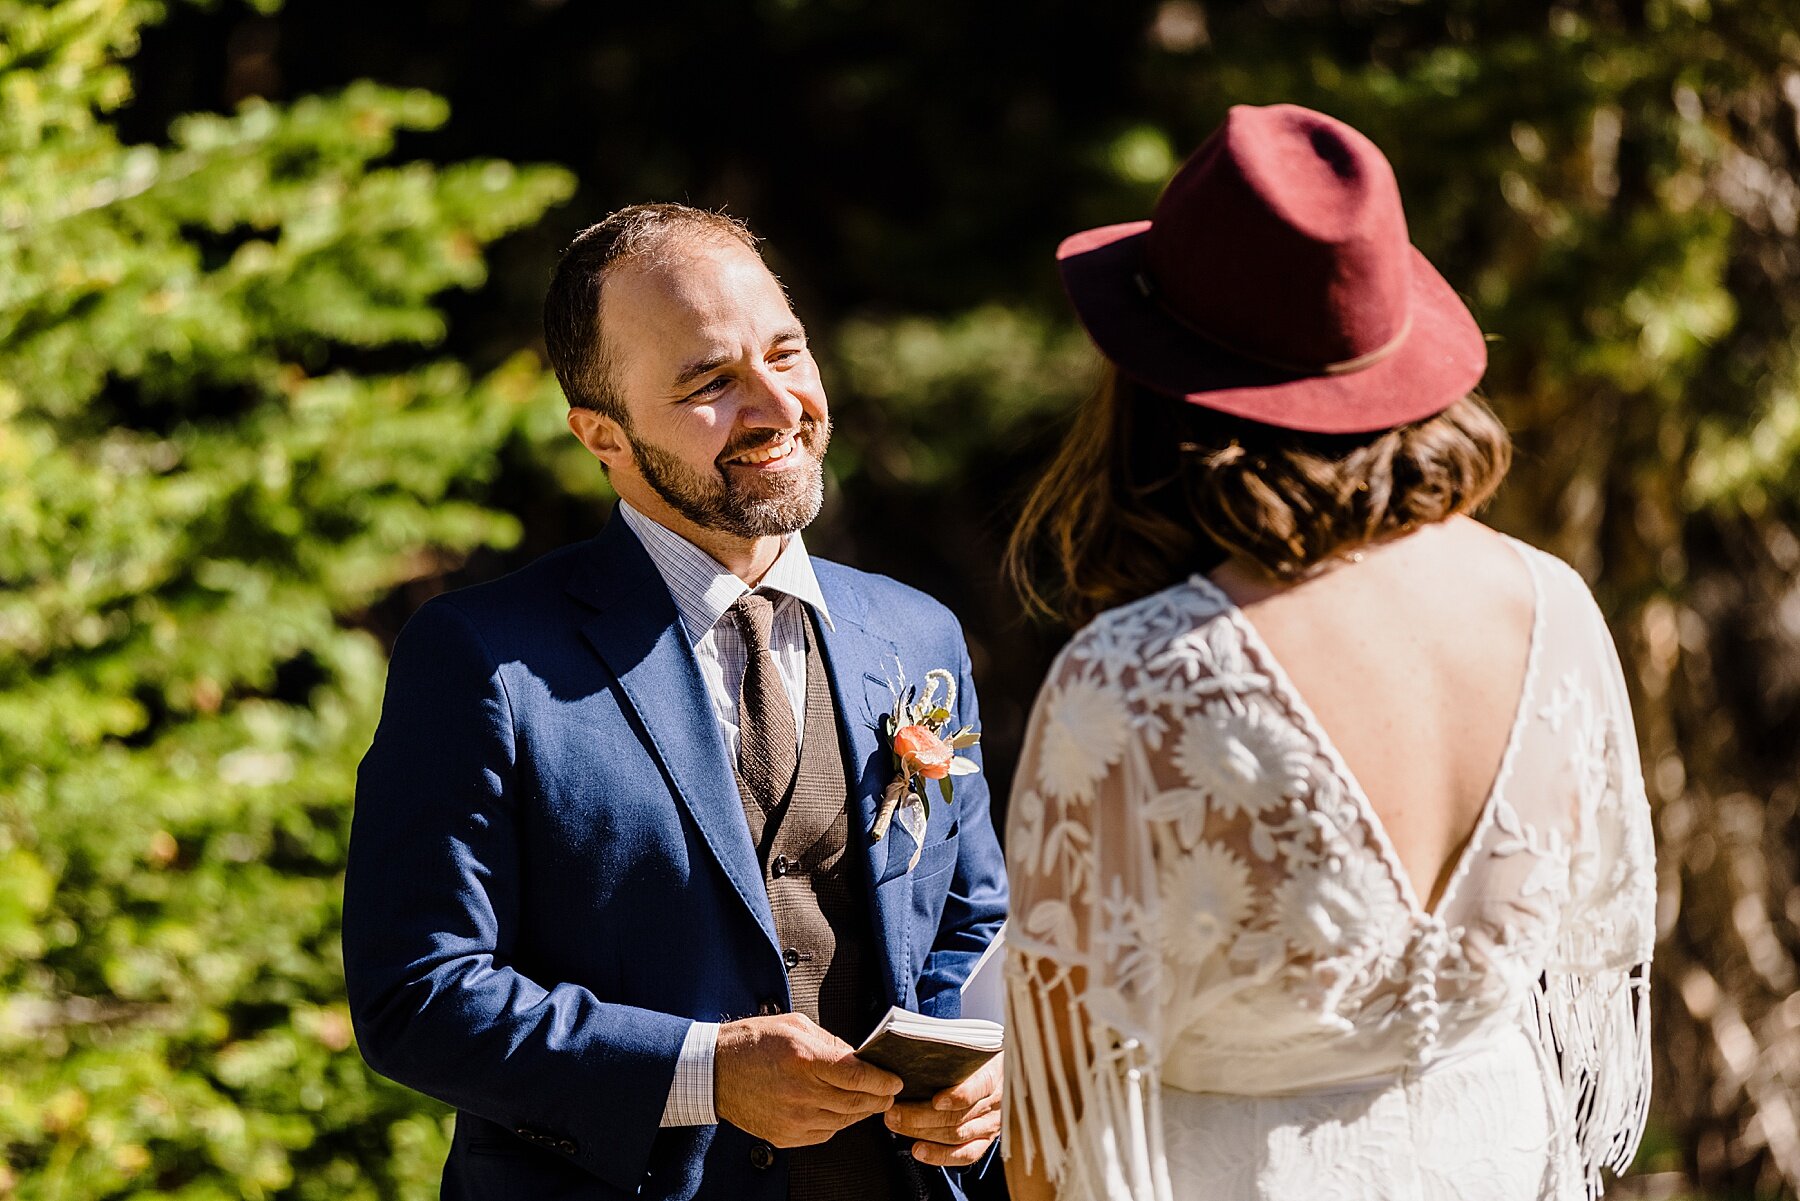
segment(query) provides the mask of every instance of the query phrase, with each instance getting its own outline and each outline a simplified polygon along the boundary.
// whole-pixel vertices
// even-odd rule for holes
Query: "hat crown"
[[[1161,306],[1188,329],[1243,355],[1294,370],[1321,371],[1383,353],[1403,339],[1409,328],[1412,253],[1397,183],[1386,157],[1361,133],[1323,114],[1294,105],[1234,106],[1223,125],[1183,164],[1158,201],[1144,245],[1144,273]]]
[[[1085,329],[1121,373],[1151,390],[1234,416],[1290,430],[1338,434],[1390,429],[1438,414],[1468,393],[1486,371],[1486,344],[1479,326],[1447,280],[1410,244],[1393,169],[1369,139],[1330,117],[1293,105],[1233,108],[1223,126],[1181,167],[1158,201],[1153,219],[1092,228],[1064,238],[1056,253],[1064,285]]]

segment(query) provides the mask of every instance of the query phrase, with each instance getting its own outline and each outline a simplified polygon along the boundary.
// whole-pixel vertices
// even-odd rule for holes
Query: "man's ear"
[[[594,409],[582,407],[570,407],[566,419],[571,432],[609,472],[627,463],[630,457],[629,444],[623,428],[616,420]]]

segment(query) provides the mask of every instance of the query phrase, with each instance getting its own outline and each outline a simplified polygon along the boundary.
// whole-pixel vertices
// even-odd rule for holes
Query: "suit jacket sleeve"
[[[954,792],[959,844],[955,868],[932,949],[927,956],[917,987],[920,1013],[952,1018],[960,1016],[961,986],[1006,916],[1007,890],[1004,862],[990,813],[990,792],[984,764],[982,772],[957,778]],[[958,685],[957,724],[980,728],[979,706],[966,646],[960,627],[955,627]],[[979,744],[968,752],[971,758],[982,759]]]
[[[504,680],[478,631],[450,598],[429,602],[409,623],[394,651],[381,723],[360,770],[345,889],[344,950],[348,994],[361,1051],[374,1070],[431,1096],[514,1129],[624,1190],[640,1185],[690,1019],[603,1001],[577,984],[529,978],[512,964],[520,924],[515,727]]]

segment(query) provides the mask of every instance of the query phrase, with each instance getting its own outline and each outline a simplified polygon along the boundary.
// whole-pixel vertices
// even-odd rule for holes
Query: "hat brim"
[[[1241,418],[1299,431],[1333,434],[1363,433],[1400,426],[1435,415],[1465,396],[1480,381],[1488,362],[1483,332],[1453,289],[1418,250],[1412,247],[1412,323],[1400,347],[1369,366],[1340,374],[1299,374],[1259,363],[1218,346],[1180,324],[1138,286],[1148,220],[1088,230],[1065,239],[1056,251],[1063,282],[1080,321],[1103,354],[1126,375],[1156,391]]]

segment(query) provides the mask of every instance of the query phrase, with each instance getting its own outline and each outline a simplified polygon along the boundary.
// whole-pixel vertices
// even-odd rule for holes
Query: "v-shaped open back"
[[[1100,616],[1059,655],[1033,713],[1009,808],[1009,1154],[1041,1157],[1067,1198],[1439,1197],[1488,1200],[1592,1198],[1601,1166],[1624,1167],[1642,1129],[1649,1079],[1645,994],[1655,923],[1654,849],[1623,680],[1605,625],[1578,575],[1545,554],[1514,543],[1529,572],[1533,609],[1521,683],[1491,782],[1464,773],[1471,805],[1486,781],[1482,807],[1450,863],[1442,895],[1425,908],[1361,782],[1256,628],[1213,582],[1196,578]],[[1439,678],[1453,699],[1469,673],[1457,667]],[[1504,696],[1493,696],[1490,732],[1499,733]],[[1338,628],[1315,627],[1328,651]]]
[[[1474,821],[1456,842],[1453,854],[1434,871],[1430,884],[1422,889],[1407,869],[1380,811],[1337,743],[1249,615],[1216,584],[1203,576],[1194,576],[1192,583],[1220,603],[1270,678],[1273,691],[1341,779],[1369,828],[1369,834],[1411,914],[1440,919],[1469,868],[1511,775],[1537,674],[1545,609],[1543,586],[1526,547],[1510,538],[1502,538],[1520,562],[1531,585],[1532,613],[1518,692],[1514,700],[1505,741]],[[1441,893],[1436,887],[1438,880],[1444,881]]]

